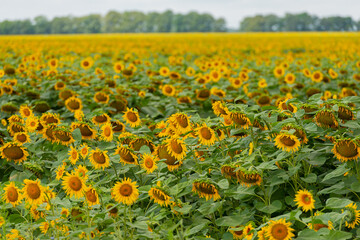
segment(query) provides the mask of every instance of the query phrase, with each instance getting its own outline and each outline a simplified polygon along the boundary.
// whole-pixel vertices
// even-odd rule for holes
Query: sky
[[[233,28],[237,28],[240,22],[244,17],[259,14],[268,14],[273,13],[282,16],[286,13],[294,13],[307,12],[321,17],[338,15],[343,16],[350,16],[356,21],[360,20],[360,0],[0,0],[0,20],[31,19],[39,15],[43,15],[51,19],[57,16],[81,16],[93,13],[104,14],[111,10],[121,11],[136,10],[144,12],[156,11],[161,12],[169,9],[177,13],[186,13],[194,10],[203,13],[209,13],[216,17],[224,17],[228,26]]]

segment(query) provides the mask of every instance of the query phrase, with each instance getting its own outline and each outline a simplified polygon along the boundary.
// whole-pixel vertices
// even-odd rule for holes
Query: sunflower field
[[[45,36],[9,36],[0,38],[0,164],[1,186],[0,234],[2,239],[182,239],[254,239],[267,240],[312,239],[327,240],[360,239],[360,104],[360,33],[273,33],[269,34],[156,34]]]

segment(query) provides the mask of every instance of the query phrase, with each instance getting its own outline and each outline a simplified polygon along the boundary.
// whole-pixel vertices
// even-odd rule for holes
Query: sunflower
[[[238,126],[244,129],[248,129],[251,124],[250,119],[244,114],[240,112],[230,112],[230,117],[233,122]]]
[[[186,147],[185,142],[176,137],[172,138],[170,138],[166,140],[165,141],[168,153],[172,156],[179,160],[183,159],[186,155],[187,150]]]
[[[28,154],[29,155],[25,148],[23,147],[19,144],[15,142],[9,142],[7,143],[1,147],[0,146],[0,151],[2,158],[6,159],[8,161],[13,161],[16,163],[14,164],[19,164],[27,159]]]
[[[92,58],[90,57],[83,59],[81,62],[80,66],[85,70],[89,69],[93,66],[94,62]]]
[[[356,119],[355,118],[354,114],[350,108],[346,106],[340,105],[338,109],[338,118],[344,121],[352,120]]]
[[[190,97],[188,96],[182,96],[177,98],[177,103],[180,104],[188,104],[192,103],[192,101]]]
[[[13,207],[15,207],[21,203],[22,197],[21,193],[17,187],[16,187],[14,182],[10,182],[9,184],[5,186],[3,190],[4,190],[3,198],[1,199],[7,203],[11,203]]]
[[[323,110],[318,111],[315,116],[315,122],[316,122],[318,126],[326,128],[337,128],[339,124],[332,110],[327,109],[323,109]]]
[[[296,79],[295,75],[291,73],[288,73],[285,77],[285,82],[288,84],[294,84]]]
[[[94,97],[94,101],[98,103],[106,104],[108,103],[110,98],[109,95],[103,92],[99,92],[95,93]]]
[[[139,197],[139,193],[137,187],[136,181],[133,181],[129,178],[124,178],[121,182],[117,182],[113,188],[111,193],[115,201],[128,205],[132,205],[138,198]]]
[[[56,84],[54,85],[54,89],[58,91],[61,90],[63,90],[66,86],[66,84],[64,82],[60,81],[56,82]]]
[[[87,144],[85,143],[83,143],[80,147],[80,155],[81,155],[83,159],[85,159],[89,152],[89,148]]]
[[[299,139],[302,144],[306,144],[308,142],[308,138],[307,138],[305,130],[301,127],[297,125],[290,123],[285,125],[282,128],[282,130],[287,130],[287,131],[291,130],[295,130],[294,135]]]
[[[287,220],[283,219],[280,219],[276,221],[270,220],[270,223],[267,229],[266,236],[270,240],[291,240],[294,235],[292,232],[295,230],[290,227],[291,225],[292,224],[285,221]]]
[[[195,131],[197,134],[198,135],[200,144],[207,145],[209,146],[214,144],[216,139],[216,135],[213,129],[209,127],[204,123],[203,125],[198,127]]]
[[[15,133],[13,138],[14,142],[19,143],[21,145],[25,143],[29,143],[31,141],[29,136],[28,133],[24,132],[17,132],[19,133]]]
[[[15,133],[22,132],[26,132],[26,128],[23,125],[23,124],[16,122],[12,122],[8,125],[7,129],[11,136],[14,136]]]
[[[61,145],[67,146],[74,142],[75,142],[75,140],[72,136],[71,132],[66,128],[64,127],[60,127],[62,128],[55,128],[52,132],[53,135],[55,139],[55,143],[56,142],[59,144],[63,144]]]
[[[215,185],[210,183],[206,181],[200,180],[196,180],[193,182],[193,186],[192,190],[193,192],[198,194],[200,198],[205,198],[206,200],[210,200],[212,197],[214,201],[215,201],[221,198]]]
[[[296,205],[299,207],[302,207],[302,210],[306,212],[310,210],[312,210],[316,207],[314,205],[315,201],[313,198],[312,194],[309,191],[305,190],[300,190],[296,193],[295,198]]]
[[[87,174],[88,170],[87,170],[86,166],[80,165],[75,169],[74,170],[75,172],[79,174],[80,177],[84,179],[85,182],[88,178],[88,175]]]
[[[35,131],[39,126],[39,122],[38,118],[34,116],[31,116],[27,118],[25,123],[25,127],[28,132],[35,132]]]
[[[132,127],[136,127],[141,125],[141,121],[138,112],[133,110],[132,107],[130,110],[128,107],[123,116],[123,118],[126,122],[127,123]]]
[[[209,90],[205,88],[204,89],[196,90],[196,99],[201,100],[199,101],[204,101],[208,99],[209,98],[211,94],[210,90]]]
[[[322,72],[320,71],[315,71],[311,76],[311,80],[315,82],[320,82],[322,81],[324,77]]]
[[[76,95],[75,94],[72,90],[66,89],[64,89],[60,91],[59,94],[59,98],[64,101],[65,101],[70,98]]]
[[[116,216],[117,218],[118,212],[118,208],[113,204],[108,204],[106,207],[106,209],[111,217],[115,218]]]
[[[70,155],[69,159],[71,163],[71,164],[75,165],[78,159],[79,159],[79,154],[75,147],[70,146],[70,151],[68,153],[69,157]]]
[[[89,206],[91,206],[95,205],[100,204],[99,201],[99,199],[98,194],[94,188],[90,186],[85,192],[85,194],[86,200]]]
[[[355,228],[355,226],[360,224],[360,210],[357,210],[357,206],[356,203],[351,203],[344,207],[346,208],[341,211],[343,212],[347,211],[348,213],[345,219],[345,226],[349,228]]]
[[[22,107],[21,105],[19,111],[22,117],[23,118],[27,118],[33,115],[33,113],[30,107],[26,105],[22,105]]]
[[[260,231],[257,232],[258,240],[268,240],[268,237],[266,237],[266,234],[268,230],[268,226],[263,226],[265,227],[262,227]]]
[[[121,122],[117,120],[115,121],[111,121],[112,128],[113,132],[117,133],[122,132],[126,131],[125,130],[125,125]]]
[[[133,164],[137,165],[138,164],[137,157],[128,147],[122,146],[118,146],[116,150],[115,151],[114,155],[119,155],[120,157],[120,162],[124,163],[125,164]]]
[[[159,204],[161,206],[168,206],[170,203],[171,197],[163,190],[160,187],[156,186],[151,188],[148,193],[150,197],[151,200],[154,200],[154,202]]]
[[[94,167],[96,169],[100,169],[100,168],[104,169],[110,165],[109,155],[108,157],[107,152],[108,151],[102,151],[97,148],[95,150],[91,150],[90,157],[90,161]]]
[[[277,66],[274,70],[273,72],[276,78],[279,78],[283,76],[285,72],[285,69],[281,66]]]
[[[55,172],[56,172],[56,179],[59,180],[63,177],[63,175],[65,172],[66,165],[65,164],[61,164],[63,165],[58,166]]]
[[[50,226],[50,224],[49,223],[45,221],[46,222],[42,222],[39,227],[39,228],[41,232],[41,233],[46,234]]]
[[[232,235],[234,240],[243,240],[244,238],[244,230],[243,226],[237,226],[236,228],[240,230],[229,230],[229,231]]]
[[[166,96],[174,96],[176,92],[175,87],[169,84],[165,84],[162,88],[162,93]]]
[[[334,224],[330,221],[329,220],[327,224],[317,223],[311,224],[313,223],[308,223],[308,226],[309,228],[315,230],[313,231],[317,231],[323,228],[328,228],[326,229],[332,230],[334,229],[333,225]]]
[[[67,172],[66,174],[67,175],[63,177],[63,181],[62,183],[64,191],[65,189],[66,194],[70,196],[70,197],[74,196],[75,198],[79,198],[83,197],[85,192],[87,189],[86,184],[85,186],[85,181],[83,177],[80,177],[79,173],[74,171],[71,173]]]
[[[232,78],[229,80],[232,86],[233,87],[237,89],[240,88],[243,82],[242,81],[240,78]]]
[[[255,186],[256,185],[260,186],[260,185],[262,181],[261,175],[258,172],[254,171],[246,171],[246,170],[241,168],[237,172],[236,170],[236,175],[238,182],[247,187]]]
[[[277,135],[275,139],[275,146],[284,151],[291,152],[297,152],[301,144],[298,138],[294,135],[286,133],[281,133]]]
[[[61,123],[61,122],[60,118],[58,114],[49,113],[45,113],[40,117],[40,121],[44,127],[51,124],[57,125]]]
[[[236,172],[237,171],[235,171],[237,167],[235,166],[224,164],[221,168],[221,172],[223,176],[229,179],[237,179]]]
[[[261,88],[266,88],[268,85],[266,79],[263,78],[259,80],[258,83],[258,87]],[[246,90],[245,93],[247,92]]]
[[[30,204],[32,206],[36,206],[44,202],[45,197],[44,194],[44,187],[40,185],[40,180],[38,179],[35,181],[27,179],[25,179],[24,182],[24,186],[22,190],[21,190],[23,198],[24,198],[26,202]]]
[[[82,136],[83,141],[84,140],[88,140],[95,139],[96,135],[96,130],[92,128],[91,128],[89,124],[84,122],[72,122],[71,124],[71,128],[73,131],[78,128],[79,128]]]
[[[165,144],[160,144],[156,149],[155,153],[160,160],[162,159],[166,159],[165,164],[167,164],[169,171],[173,171],[177,169],[182,165],[182,161],[177,159],[171,155],[170,154],[167,150],[167,148]]]
[[[229,111],[228,109],[223,102],[219,101],[215,101],[212,105],[213,110],[215,114],[216,115],[222,117],[228,115]]]
[[[70,97],[65,101],[65,105],[66,107],[69,111],[74,112],[81,110],[83,106],[82,107],[82,103],[81,99],[78,98],[74,96],[71,97]]]
[[[191,117],[183,113],[175,113],[168,118],[168,123],[170,123],[174,125],[174,128],[178,134],[183,134],[191,130],[192,129],[190,119]]]
[[[149,154],[143,154],[142,157],[142,162],[141,167],[146,170],[146,173],[151,173],[156,169],[157,169],[156,159],[151,155]]]
[[[357,160],[360,156],[360,148],[354,141],[349,138],[345,138],[337,140],[332,149],[332,151],[335,155],[336,158],[340,161],[345,162],[353,160]]]
[[[110,122],[106,122],[108,123],[103,124],[101,128],[102,131],[101,136],[101,137],[104,141],[111,142],[113,138],[113,130],[112,126]]]
[[[297,107],[291,103],[287,103],[288,99],[287,97],[286,99],[283,99],[285,100],[279,102],[278,106],[279,110],[284,111],[289,111],[293,113],[296,113],[297,111]]]
[[[251,240],[253,239],[254,231],[253,232],[254,228],[253,225],[251,222],[245,226],[243,230],[243,232],[244,240]]]
[[[168,67],[161,67],[159,71],[160,75],[164,77],[167,77],[170,73],[170,71]]]

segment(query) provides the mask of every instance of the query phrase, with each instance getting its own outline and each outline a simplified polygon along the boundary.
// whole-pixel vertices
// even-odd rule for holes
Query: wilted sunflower
[[[191,128],[190,118],[192,117],[190,117],[184,113],[175,113],[168,118],[168,123],[174,124],[175,130],[178,134],[183,134],[189,131],[191,131],[192,127]]]
[[[138,198],[139,197],[139,193],[137,187],[136,181],[133,181],[129,178],[124,178],[121,182],[117,182],[113,188],[111,193],[113,198],[118,202],[121,203],[128,205],[132,205]]]
[[[349,138],[344,138],[342,139],[336,140],[336,142],[333,147],[332,151],[335,155],[336,158],[340,161],[344,162],[353,160],[357,160],[360,156],[360,147],[356,144],[357,143]]]
[[[352,120],[356,119],[355,118],[354,114],[350,108],[350,107],[345,106],[341,105],[340,105],[338,109],[338,118],[344,121]]]
[[[221,117],[224,116],[228,115],[229,111],[228,109],[222,101],[215,101],[212,105],[213,110],[215,114],[216,115]]]
[[[6,159],[8,161],[13,161],[16,163],[14,164],[19,164],[27,159],[28,153],[26,150],[26,148],[22,147],[19,143],[13,142],[9,142],[7,143],[1,147],[0,146],[0,151],[2,158]]]
[[[200,198],[205,198],[206,200],[210,200],[212,197],[214,201],[215,201],[221,198],[215,185],[203,180],[196,180],[193,182],[193,186],[192,190],[193,192],[198,194]]]
[[[283,111],[289,111],[293,113],[296,113],[297,111],[297,107],[295,105],[291,103],[287,103],[288,99],[286,98],[285,100],[281,101],[280,101],[278,106],[279,110]],[[284,112],[286,113],[288,112]]]
[[[138,164],[137,157],[132,151],[132,150],[127,147],[119,145],[115,151],[114,155],[119,155],[120,157],[120,162],[124,163],[125,164],[133,164],[137,165]]]
[[[128,107],[123,116],[123,118],[126,122],[127,123],[132,127],[136,127],[141,125],[141,121],[138,112],[133,110],[133,109]]]
[[[23,118],[27,118],[33,115],[33,113],[30,107],[26,105],[21,105],[19,111],[20,113]]]
[[[166,158],[165,165],[166,163],[169,170],[169,171],[173,171],[177,169],[182,165],[182,161],[177,159],[171,155],[170,154],[167,150],[167,148],[165,144],[161,144],[156,148],[155,155],[161,160]]]
[[[74,96],[71,97],[70,97],[65,101],[65,105],[69,111],[74,112],[75,112],[82,109],[82,103],[81,99],[78,98]]]
[[[291,152],[297,152],[301,144],[298,138],[294,135],[286,133],[281,133],[277,135],[275,139],[275,146],[284,151]]]
[[[254,171],[247,171],[243,168],[236,171],[236,175],[238,182],[247,187],[255,186],[256,185],[260,186],[260,185],[262,181],[261,175],[258,172]]]
[[[118,208],[113,204],[108,204],[106,207],[106,209],[108,212],[110,216],[114,218],[118,216]]]
[[[110,98],[109,95],[103,92],[99,92],[95,93],[94,97],[94,101],[98,103],[106,104],[108,103]]]
[[[24,198],[26,202],[30,204],[32,206],[36,206],[44,202],[44,187],[40,185],[40,180],[38,179],[35,181],[27,179],[25,179],[24,182],[24,186],[22,190],[21,190],[23,198]]]
[[[214,144],[216,139],[216,135],[213,129],[209,127],[204,123],[204,124],[198,127],[195,131],[199,139],[200,144],[207,145],[212,145]]]
[[[186,147],[185,142],[176,137],[175,137],[165,140],[165,141],[168,153],[172,156],[176,158],[178,160],[182,160],[186,155],[187,150]]]
[[[71,128],[73,131],[78,128],[80,130],[82,137],[83,140],[88,140],[95,139],[96,135],[96,130],[92,128],[91,128],[89,124],[84,122],[72,122],[71,124]]]
[[[156,186],[150,189],[148,193],[150,197],[151,200],[154,200],[154,202],[159,204],[161,206],[168,206],[170,203],[171,197],[163,190],[160,187]]]
[[[43,138],[44,138],[53,143],[57,142],[56,141],[56,139],[54,135],[54,130],[56,127],[56,125],[52,124],[48,124],[50,125],[44,126],[44,129],[42,130]],[[43,126],[42,124],[41,126]]]
[[[142,157],[142,162],[141,167],[146,170],[146,173],[152,173],[156,168],[157,170],[157,166],[155,158],[152,155],[148,154],[143,154]]]
[[[101,137],[104,141],[111,142],[113,138],[113,128],[111,124],[111,123],[108,122],[108,123],[102,125],[101,130],[102,130]]]
[[[117,133],[122,132],[126,131],[125,130],[125,125],[121,122],[117,120],[113,121],[111,121],[112,128],[113,132]]]
[[[235,173],[236,167],[237,166],[228,165],[226,164],[221,167],[221,172],[223,176],[229,179],[237,179],[236,172]]]
[[[241,128],[246,129],[251,125],[250,119],[244,114],[240,112],[230,112],[230,117],[233,122],[238,126]]]
[[[104,169],[110,165],[109,155],[108,157],[107,152],[108,151],[103,151],[97,148],[95,149],[97,150],[91,150],[90,157],[90,161],[94,167],[96,169],[100,169],[100,168]]]
[[[7,203],[11,203],[13,207],[15,207],[21,203],[22,197],[21,193],[17,187],[16,187],[14,182],[10,182],[9,184],[5,186],[3,190],[4,190],[3,198],[1,199]]]
[[[70,163],[71,161],[71,164],[75,165],[77,161],[79,158],[79,154],[77,150],[77,149],[72,146],[70,146],[70,151],[68,152]]]
[[[72,173],[67,172],[66,174],[67,175],[63,177],[63,181],[62,183],[64,191],[65,189],[66,194],[70,196],[70,197],[74,196],[75,198],[79,198],[83,197],[85,192],[87,189],[84,178],[80,176],[78,172],[73,171]]]
[[[100,204],[99,201],[98,193],[96,191],[93,187],[89,186],[87,190],[85,191],[85,195],[88,206],[92,206],[95,205]]]
[[[267,229],[266,236],[270,240],[291,240],[294,235],[292,232],[295,230],[290,227],[291,225],[292,224],[285,221],[287,220],[283,219],[280,219],[276,221],[270,220],[270,223]]]
[[[318,126],[326,128],[337,128],[339,124],[332,110],[327,109],[323,109],[318,111],[315,116],[315,122],[316,122]]]
[[[315,201],[313,198],[312,194],[309,191],[305,190],[300,190],[296,193],[295,197],[294,201],[295,201],[297,206],[302,208],[302,210],[306,212],[310,210],[310,211],[314,209],[315,207],[314,205]]]
[[[355,226],[360,224],[360,210],[357,210],[357,206],[356,203],[350,203],[352,204],[348,204],[342,211],[343,212],[347,211],[348,213],[348,214],[345,219],[345,226],[349,228],[355,228]]]
[[[153,152],[155,147],[151,140],[150,140],[145,137],[135,137],[134,135],[134,139],[131,140],[128,145],[129,145],[130,148],[135,151],[140,151],[141,147],[146,146],[150,149],[151,152]]]
[[[20,144],[21,145],[25,143],[29,143],[31,140],[28,134],[29,133],[23,132],[17,132],[19,133],[15,133],[13,138],[14,142],[16,142]]]

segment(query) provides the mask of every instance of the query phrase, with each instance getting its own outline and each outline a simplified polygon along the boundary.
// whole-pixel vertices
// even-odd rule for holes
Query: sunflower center
[[[132,112],[128,112],[127,114],[127,118],[132,122],[136,122],[138,119],[137,115],[136,114]]]
[[[84,124],[81,126],[80,127],[81,135],[84,136],[88,137],[93,135],[93,133],[90,128],[90,127]]]
[[[97,200],[96,193],[95,195],[95,190],[92,189],[86,192],[86,196],[87,200],[93,203],[95,203]]]
[[[72,156],[73,159],[77,159],[78,155],[79,154],[75,151],[73,151],[71,156]]]
[[[280,140],[284,145],[289,146],[294,146],[296,142],[293,140],[288,136],[284,136],[280,138]]]
[[[336,150],[341,156],[350,158],[353,157],[354,157],[359,154],[357,146],[351,141],[342,141],[338,143],[336,147]]]
[[[176,118],[178,124],[183,128],[189,127],[188,126],[189,124],[187,118],[184,116],[180,116]]]
[[[8,198],[10,202],[16,202],[18,199],[18,194],[17,190],[13,187],[12,186],[9,190],[8,188],[7,194],[7,198]]]
[[[82,184],[81,180],[77,177],[71,177],[69,181],[70,188],[75,191],[77,191],[81,190],[82,186]]]
[[[152,168],[154,164],[152,160],[153,159],[146,158],[145,161],[145,166],[150,169]]]
[[[23,143],[23,141],[24,143],[27,139],[25,134],[20,134],[17,136],[17,140]]]
[[[5,148],[3,151],[4,155],[8,158],[13,160],[17,160],[22,158],[24,156],[24,152],[23,151],[20,147],[16,146],[12,146]]]
[[[165,88],[165,92],[170,94],[171,92],[172,94],[172,88],[170,86],[166,86]]]
[[[302,196],[302,202],[306,204],[307,205],[311,203],[311,198],[307,195],[306,194]]]
[[[181,144],[179,144],[176,140],[172,140],[171,143],[171,148],[175,153],[180,154],[183,152],[183,148],[182,148]]]
[[[96,163],[100,164],[104,164],[106,160],[106,159],[103,153],[98,152],[94,152],[93,155],[93,157]]]
[[[271,235],[273,238],[277,240],[281,240],[286,239],[287,235],[288,235],[288,231],[286,226],[282,224],[275,224],[271,229]]]
[[[41,191],[39,187],[36,183],[30,183],[27,188],[27,192],[28,196],[32,199],[38,199],[40,197]]]
[[[111,129],[108,127],[106,127],[104,131],[104,135],[107,137],[109,137],[111,134]]]
[[[30,111],[28,109],[24,109],[23,112],[23,113],[25,116],[29,116],[30,115]]]
[[[131,185],[127,184],[123,184],[120,188],[120,190],[119,190],[121,195],[124,196],[128,197],[129,196],[132,194],[133,190]]]
[[[203,138],[207,140],[210,140],[212,138],[212,134],[210,130],[206,127],[204,127],[200,129],[200,133]]]
[[[79,102],[75,100],[71,100],[68,104],[68,105],[70,108],[76,110],[74,109],[79,109],[80,107],[80,103]]]

